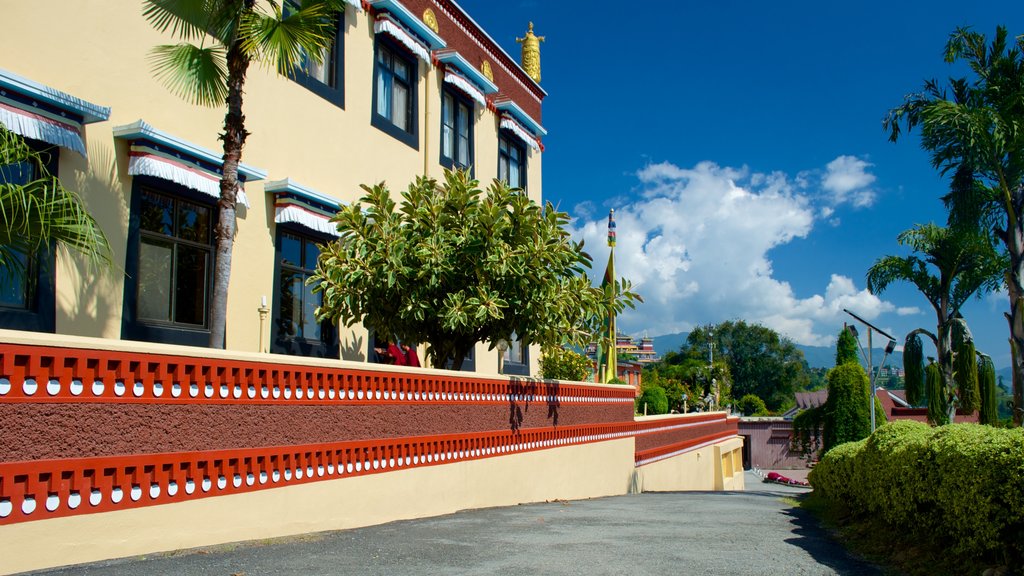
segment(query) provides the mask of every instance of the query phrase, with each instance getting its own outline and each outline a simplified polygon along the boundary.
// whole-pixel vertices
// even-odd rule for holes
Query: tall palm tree
[[[958,226],[979,227],[988,231],[1003,244],[1009,257],[1004,273],[1010,301],[1009,323],[1013,369],[1014,423],[1021,425],[1024,405],[1024,35],[1011,40],[1005,27],[999,26],[990,44],[984,35],[960,27],[952,33],[945,47],[945,62],[963,61],[970,67],[974,78],[950,79],[948,91],[933,80],[926,82],[922,93],[908,95],[903,105],[891,110],[882,124],[894,142],[901,136],[901,126],[909,130],[920,125],[923,147],[930,152],[933,165],[943,173],[953,174],[953,189],[944,198],[950,211],[950,222]]]
[[[306,58],[320,64],[334,39],[338,13],[344,10],[343,0],[144,0],[144,16],[159,32],[169,31],[182,41],[178,44],[156,46],[151,53],[155,74],[174,93],[194,103],[206,106],[227,106],[221,137],[223,144],[223,174],[220,183],[219,214],[216,226],[214,282],[209,312],[210,347],[223,348],[225,344],[226,307],[235,225],[235,209],[238,187],[238,169],[247,135],[243,110],[243,95],[246,78],[251,62],[262,63],[275,67],[280,74],[291,74]]]
[[[60,250],[73,251],[85,256],[92,265],[112,266],[111,248],[100,226],[87,211],[80,197],[75,193],[63,187],[59,180],[47,171],[44,159],[26,143],[22,137],[10,131],[0,124],[0,271],[15,277],[26,274],[23,258],[53,244]]]
[[[918,288],[935,311],[937,324],[935,334],[921,327],[907,335],[907,349],[920,349],[919,342],[911,342],[922,334],[930,338],[935,346],[944,389],[944,397],[951,398],[956,388],[954,377],[954,336],[962,343],[970,342],[970,336],[960,318],[960,308],[970,298],[980,291],[996,289],[1000,283],[1000,274],[1005,268],[1005,261],[999,255],[988,238],[964,229],[946,228],[931,224],[917,226],[898,235],[897,242],[921,255],[881,257],[867,271],[867,286],[872,293],[880,294],[893,282],[909,282]],[[970,354],[969,362],[975,362],[973,349],[967,352],[965,346],[962,354]],[[912,358],[905,354],[904,362],[920,362],[922,358]],[[959,398],[974,397],[970,393],[961,390]],[[976,383],[961,382],[962,386],[977,387]]]

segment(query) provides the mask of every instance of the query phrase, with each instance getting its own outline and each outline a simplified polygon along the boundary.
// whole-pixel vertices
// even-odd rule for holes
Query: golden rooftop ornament
[[[522,43],[521,57],[523,70],[536,82],[540,83],[541,79],[540,56],[540,50],[539,43],[546,40],[544,36],[536,36],[533,31],[533,23],[530,21],[528,31],[524,38],[516,38],[516,42]]]
[[[484,59],[481,64],[480,69],[481,73],[489,80],[492,82],[494,81],[494,77],[489,60]]]

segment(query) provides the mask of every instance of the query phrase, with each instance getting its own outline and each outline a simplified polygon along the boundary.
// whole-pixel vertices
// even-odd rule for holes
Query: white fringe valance
[[[59,122],[28,110],[25,110],[0,102],[0,122],[9,130],[25,138],[39,140],[53,145],[72,150],[86,157],[86,149],[82,139],[80,129],[70,122]]]
[[[344,0],[346,3],[354,7],[357,11],[361,11],[362,9],[362,5],[361,0]]]
[[[275,222],[279,224],[286,223],[293,223],[301,225],[315,231],[337,237],[339,235],[335,224],[331,223],[329,219],[320,214],[303,209],[300,205],[293,204],[287,205],[279,205],[275,207]]]
[[[508,129],[528,145],[535,150],[540,150],[540,145],[537,138],[518,122],[509,115],[502,115],[499,126],[502,128]]]
[[[429,65],[431,64],[430,52],[426,45],[417,39],[417,38],[389,16],[385,14],[379,14],[376,20],[374,27],[375,33],[386,33],[413,53]]]
[[[450,70],[445,71],[444,81],[451,84],[464,92],[483,107],[487,107],[486,99],[482,91],[477,87],[472,82],[458,74]]]
[[[133,175],[146,175],[174,182],[185,187],[211,196],[215,198],[220,198],[220,176],[198,167],[176,162],[170,159],[155,155],[133,150],[129,159],[128,174]],[[249,209],[250,205],[240,180],[237,194],[236,201]]]

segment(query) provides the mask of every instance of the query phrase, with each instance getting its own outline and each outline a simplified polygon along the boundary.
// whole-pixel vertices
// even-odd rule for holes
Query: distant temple
[[[620,358],[624,355],[630,355],[634,357],[636,363],[643,364],[649,364],[661,360],[657,356],[653,346],[653,338],[646,336],[637,339],[623,334],[617,334],[616,339],[616,349]],[[590,358],[596,360],[597,354],[597,343],[590,343],[586,349],[586,355]]]

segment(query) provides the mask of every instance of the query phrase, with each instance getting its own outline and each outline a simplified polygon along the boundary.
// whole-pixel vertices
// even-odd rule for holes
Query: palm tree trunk
[[[235,224],[238,183],[238,169],[244,144],[248,134],[244,125],[244,115],[242,111],[243,89],[250,58],[242,49],[240,40],[236,39],[227,53],[228,85],[227,109],[222,137],[224,153],[218,205],[218,219],[215,229],[214,271],[213,288],[209,312],[210,336],[209,347],[221,349],[225,348],[227,302]],[[252,10],[256,0],[246,0],[244,10]]]
[[[1022,354],[1024,350],[1024,286],[1021,281],[1024,276],[1024,241],[1024,231],[1019,228],[1011,232],[1015,242],[1008,243],[1009,253],[1011,261],[1011,273],[1007,275],[1007,285],[1010,301],[1010,313],[1006,315],[1010,329],[1010,343],[1011,347],[1013,402],[1014,406],[1012,417],[1015,426],[1021,426],[1024,410],[1024,358]]]

